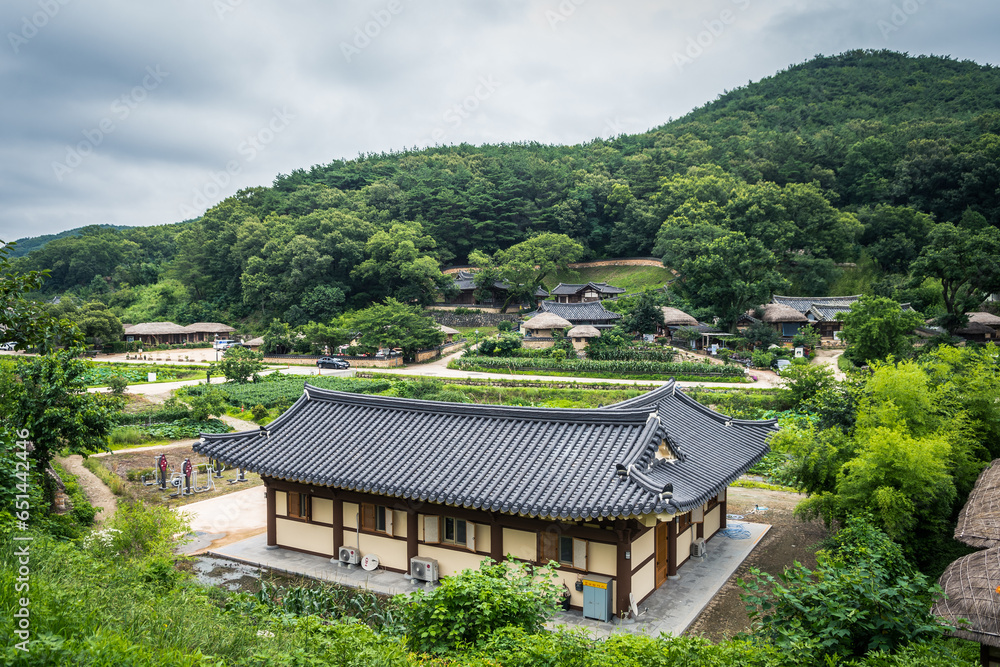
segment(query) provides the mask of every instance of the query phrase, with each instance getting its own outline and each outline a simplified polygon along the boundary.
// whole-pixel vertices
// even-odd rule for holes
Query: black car
[[[349,368],[350,364],[345,360],[334,357],[322,357],[316,361],[318,368],[345,369]]]

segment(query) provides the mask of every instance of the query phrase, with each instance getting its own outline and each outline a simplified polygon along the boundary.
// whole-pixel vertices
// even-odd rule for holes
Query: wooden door
[[[658,587],[667,579],[670,559],[669,554],[670,543],[669,540],[669,522],[657,522],[655,529],[655,586]]]

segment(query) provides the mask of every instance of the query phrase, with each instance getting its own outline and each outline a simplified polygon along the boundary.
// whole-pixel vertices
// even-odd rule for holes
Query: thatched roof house
[[[1000,327],[1000,317],[991,313],[979,311],[980,312],[972,312],[968,313],[970,323],[982,324],[995,329]]]
[[[523,329],[532,335],[540,337],[547,337],[552,335],[552,331],[557,329],[564,330],[571,328],[573,326],[571,322],[550,312],[543,312],[530,319],[522,325]]]
[[[188,333],[188,342],[197,342],[212,341],[218,339],[228,339],[236,330],[235,328],[221,323],[213,322],[198,322],[183,327]]]
[[[794,323],[805,323],[809,321],[805,315],[790,306],[776,303],[769,303],[762,307],[763,312],[762,321],[766,323],[772,324],[789,322]]]
[[[990,466],[983,470],[959,515],[954,535],[955,539],[977,548],[989,548],[1000,547],[1000,459],[992,462]]]
[[[932,609],[933,614],[954,625],[958,628],[951,632],[954,636],[978,642],[984,647],[984,653],[989,651],[989,647],[1000,648],[1000,551],[997,547],[974,553],[954,561],[939,578],[939,582],[947,598],[939,600]],[[990,657],[997,655],[995,650],[989,653]],[[960,619],[968,619],[968,623],[960,623]]]
[[[933,614],[956,626],[953,635],[981,643],[982,664],[993,664],[1000,656],[1000,464],[999,458],[981,473],[972,492],[960,513],[954,537],[970,546],[987,548],[954,561],[938,579],[946,597],[938,601],[932,609]],[[969,623],[960,623],[960,619],[967,619]]]
[[[697,326],[699,323],[695,318],[679,309],[671,307],[662,307],[665,326]]]
[[[579,325],[574,327],[567,332],[567,337],[574,338],[596,338],[600,337],[601,333],[596,327],[589,325]]]
[[[150,322],[124,326],[124,332],[125,340],[129,342],[138,341],[148,345],[165,344],[174,344],[187,342],[189,333],[188,329],[170,322]]]

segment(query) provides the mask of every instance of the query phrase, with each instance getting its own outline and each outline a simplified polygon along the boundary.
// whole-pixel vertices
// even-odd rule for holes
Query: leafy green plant
[[[125,493],[125,487],[124,483],[120,477],[109,470],[98,459],[89,457],[84,460],[83,465],[102,481],[114,495],[120,496]]]
[[[907,563],[899,546],[872,524],[871,517],[854,516],[834,539],[834,550],[818,552],[818,567],[814,572],[797,563],[776,578],[755,568],[751,569],[749,579],[739,581],[756,636],[764,637],[780,649],[800,652],[804,661],[824,655],[862,656],[871,651],[893,651],[909,643],[921,643],[942,638],[949,628],[930,614],[931,605],[941,592],[940,587]]]
[[[484,560],[478,570],[465,570],[457,575],[443,579],[440,585],[430,592],[418,591],[411,595],[404,609],[404,624],[409,642],[415,650],[436,653],[445,653],[463,645],[472,645],[485,640],[498,630],[508,627],[520,628],[529,633],[539,632],[548,618],[552,616],[562,595],[563,586],[556,583],[556,576],[551,566],[536,567],[511,559],[500,563]]]
[[[255,421],[260,421],[268,416],[268,409],[261,404],[256,404],[252,409],[252,416]]]
[[[142,500],[119,502],[115,515],[108,520],[103,530],[89,536],[85,545],[91,552],[108,559],[124,558],[129,559],[139,559],[149,557],[170,558],[174,544],[173,535],[188,533],[189,524],[187,517],[163,506],[145,504]]]
[[[146,440],[146,433],[140,426],[118,426],[113,428],[109,436],[111,444],[120,446],[129,445],[138,445]]]

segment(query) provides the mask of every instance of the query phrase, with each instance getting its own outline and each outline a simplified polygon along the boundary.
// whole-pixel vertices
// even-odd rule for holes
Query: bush
[[[252,416],[255,421],[260,421],[268,416],[268,410],[262,404],[256,404],[252,409]]]
[[[147,468],[127,470],[126,475],[126,479],[131,482],[140,482],[144,476],[151,476],[156,470],[152,467],[147,467]]]
[[[129,382],[124,376],[119,374],[120,375],[115,375],[108,379],[108,383],[111,393],[118,395],[124,394]]]
[[[413,594],[404,610],[404,624],[411,647],[418,651],[442,653],[487,640],[494,632],[507,627],[519,628],[528,633],[540,632],[546,620],[553,615],[561,598],[564,588],[555,582],[556,576],[550,567],[535,567],[512,559],[499,563],[483,560],[479,570],[466,570],[455,576],[445,578],[439,586],[429,593],[419,590]]]
[[[97,459],[93,458],[85,458],[83,465],[102,481],[114,495],[123,495],[125,491],[124,483],[119,476],[113,473]]]
[[[85,542],[85,547],[97,555],[110,559],[136,559],[148,557],[169,558],[175,545],[172,537],[176,534],[186,534],[190,528],[186,515],[179,514],[166,507],[151,505],[146,505],[141,499],[129,502],[120,502],[114,516],[109,520],[105,529],[92,534]]]
[[[775,358],[774,354],[759,349],[752,352],[752,362],[754,367],[762,369],[770,368],[774,362]]]
[[[909,643],[920,643],[942,639],[948,628],[929,612],[941,590],[938,585],[916,570],[905,560],[901,548],[875,526],[871,516],[856,516],[848,519],[846,526],[834,537],[834,550],[818,552],[818,567],[814,572],[797,563],[777,578],[753,568],[750,581],[739,580],[756,637],[765,637],[781,650],[801,652],[803,663],[809,662],[807,655],[836,654],[847,657],[860,657],[871,651],[893,652]]]

